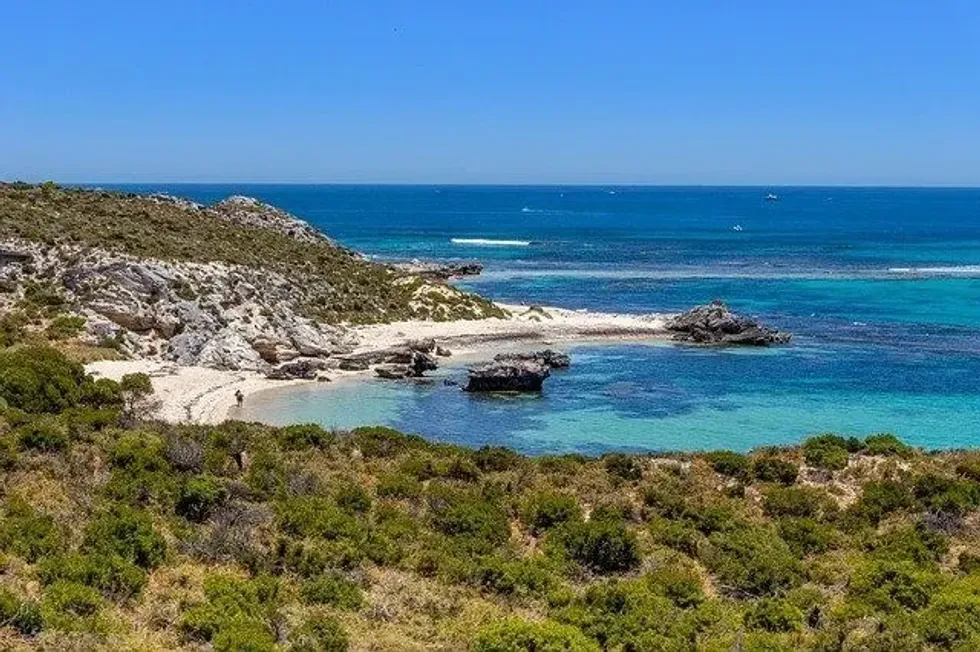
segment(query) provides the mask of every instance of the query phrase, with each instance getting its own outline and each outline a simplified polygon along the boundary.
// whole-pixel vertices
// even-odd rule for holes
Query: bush
[[[519,620],[507,620],[487,626],[477,634],[472,647],[473,652],[600,652],[598,644],[588,638],[576,628],[548,621],[540,622],[531,622]]]
[[[31,413],[58,413],[79,403],[83,386],[93,381],[86,376],[83,366],[69,360],[61,353],[49,347],[32,346],[8,350],[0,352],[0,396],[9,406]]]
[[[217,631],[212,640],[212,648],[214,652],[275,652],[277,648],[275,638],[267,625],[257,621],[245,620],[243,621],[231,621]]]
[[[763,482],[773,482],[788,485],[794,484],[800,471],[797,465],[774,456],[767,456],[758,457],[754,459],[752,465],[752,472],[756,479]]]
[[[278,507],[280,527],[289,535],[323,538],[333,540],[343,538],[355,537],[361,534],[361,528],[352,516],[341,510],[334,502],[322,497],[304,496],[289,499],[279,503]]]
[[[54,452],[62,450],[68,446],[69,440],[68,428],[58,417],[48,416],[40,416],[32,419],[17,429],[16,433],[21,449],[28,450],[36,450],[42,452]]]
[[[414,477],[405,473],[397,472],[381,476],[375,489],[378,496],[382,498],[416,498],[421,495],[423,488],[421,482]]]
[[[116,555],[144,569],[151,569],[160,565],[164,560],[167,548],[165,540],[156,530],[150,517],[144,512],[117,504],[88,523],[82,547],[84,551],[110,556]]]
[[[352,482],[347,482],[339,487],[336,493],[336,502],[344,511],[354,514],[361,514],[369,512],[372,504],[371,497],[362,485]]]
[[[171,465],[166,456],[166,447],[164,441],[155,434],[136,431],[126,433],[119,437],[111,451],[110,458],[113,468],[107,491],[112,498],[138,505],[146,504],[154,500],[170,506],[174,496],[178,491],[178,477],[173,474]]]
[[[313,605],[328,605],[344,609],[355,610],[361,607],[364,601],[360,586],[338,574],[327,573],[304,583],[301,588],[301,592],[304,602]]]
[[[72,315],[59,315],[52,320],[44,331],[49,339],[56,340],[64,340],[72,338],[78,335],[85,326],[86,321],[83,317]]]
[[[269,632],[268,622],[270,613],[278,606],[278,584],[267,578],[246,580],[224,575],[212,575],[205,578],[204,585],[205,602],[193,605],[181,616],[180,627],[189,636],[206,641],[220,641],[241,640],[235,634],[245,623],[252,633]],[[218,639],[218,635],[226,631],[231,633]]]
[[[920,569],[913,562],[880,560],[870,562],[857,569],[851,578],[848,589],[850,595],[875,609],[889,613],[897,613],[905,610],[914,611],[925,607],[940,583],[940,579],[934,573]]]
[[[715,533],[709,538],[710,546],[703,555],[706,565],[718,578],[721,585],[731,592],[753,596],[770,596],[797,585],[801,578],[801,566],[784,541],[770,528],[759,526],[744,526],[728,532]]]
[[[792,486],[790,487],[772,487],[765,493],[763,507],[766,514],[774,518],[785,517],[800,517],[820,520],[830,513],[836,511],[836,504],[826,492],[819,488],[803,486]]]
[[[292,652],[346,652],[349,647],[349,640],[346,632],[339,621],[331,616],[321,615],[314,615],[307,620],[299,630],[291,648]]]
[[[865,439],[864,448],[864,453],[868,455],[896,456],[904,458],[910,457],[913,453],[913,449],[904,443],[894,435],[890,434],[877,434],[869,436]]]
[[[605,573],[628,571],[639,565],[640,560],[636,536],[621,523],[602,521],[569,522],[553,532],[554,542],[566,556],[594,572]]]
[[[745,613],[744,620],[746,627],[750,629],[772,632],[789,632],[802,630],[804,622],[804,615],[801,610],[786,600],[778,599],[762,599],[753,604]]]
[[[281,446],[287,450],[326,449],[335,439],[334,434],[315,424],[300,424],[286,426],[278,429],[276,433]]]
[[[136,595],[143,589],[147,582],[147,575],[143,570],[131,562],[117,555],[73,553],[45,558],[39,563],[38,573],[41,580],[45,585],[63,581],[89,586],[114,599],[127,599]]]
[[[730,451],[724,450],[706,453],[704,457],[713,470],[719,474],[742,480],[748,479],[751,474],[751,465],[749,459],[744,455]]]
[[[456,492],[444,487],[434,487],[429,498],[432,526],[440,532],[453,537],[468,539],[467,543],[475,550],[486,551],[506,541],[510,534],[509,518],[505,510],[497,503],[472,492]]]
[[[678,564],[669,566],[665,566],[647,574],[645,578],[651,589],[657,593],[667,598],[677,606],[685,609],[695,607],[705,600],[702,579],[694,569]]]
[[[222,482],[213,476],[207,475],[199,475],[190,478],[185,482],[176,505],[176,513],[192,521],[201,522],[207,519],[217,507],[223,503],[227,496],[227,492]]]
[[[804,457],[808,465],[829,470],[840,470],[846,467],[848,463],[849,448],[854,448],[850,441],[836,435],[821,435],[808,439],[803,446]]]
[[[64,581],[60,581],[51,585],[45,590],[43,603],[45,612],[55,615],[68,614],[81,617],[94,615],[101,607],[101,597],[98,591],[90,587],[76,583]]]
[[[627,481],[635,481],[642,478],[642,468],[637,461],[634,456],[624,454],[614,453],[603,456],[603,463],[608,473],[614,476]]]
[[[913,491],[915,497],[921,506],[930,512],[958,516],[962,516],[976,508],[980,503],[980,484],[973,481],[946,477],[931,472],[918,478],[915,483]]]
[[[526,499],[522,512],[522,519],[527,527],[534,533],[538,534],[555,526],[571,521],[581,520],[582,510],[578,502],[573,496],[549,492],[541,492]]]
[[[508,470],[516,466],[521,462],[522,458],[519,454],[512,450],[504,447],[494,446],[484,446],[473,453],[474,461],[479,468],[485,472],[499,472]]]
[[[836,545],[839,539],[838,532],[829,526],[818,522],[810,518],[784,518],[779,521],[778,527],[780,536],[788,545],[794,554],[798,556],[803,556],[825,552]]]
[[[22,600],[8,589],[0,589],[0,626],[10,626],[24,636],[35,636],[43,627],[43,618],[39,606],[36,602]]]
[[[352,431],[352,444],[357,447],[365,458],[382,458],[393,457],[409,449],[423,446],[425,442],[422,438],[412,435],[406,435],[390,428],[380,427],[361,427]]]
[[[476,571],[475,582],[486,590],[503,595],[539,595],[544,593],[554,585],[554,578],[544,563],[538,558],[509,560],[496,556],[488,556],[481,560]]]
[[[898,511],[912,507],[913,501],[911,493],[905,485],[894,481],[885,480],[866,484],[860,497],[848,510],[848,516],[860,522],[865,522],[875,526],[888,515]]]
[[[975,578],[964,578],[944,588],[932,599],[931,603],[920,615],[918,628],[926,642],[943,649],[975,649],[975,644],[980,638],[980,586]]]
[[[880,535],[873,540],[871,546],[875,556],[890,561],[907,560],[917,564],[926,564],[930,562],[937,562],[949,550],[949,544],[945,537],[921,523],[912,526],[893,529]]]
[[[38,512],[21,498],[15,496],[8,499],[4,506],[4,517],[0,524],[0,546],[3,550],[21,557],[32,563],[45,556],[57,553],[63,546],[63,539],[53,517]]]

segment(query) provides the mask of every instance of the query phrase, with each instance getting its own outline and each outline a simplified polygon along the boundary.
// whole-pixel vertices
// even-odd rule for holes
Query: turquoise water
[[[930,449],[980,445],[980,190],[782,188],[779,202],[762,201],[769,189],[745,188],[237,186],[143,187],[210,201],[235,193],[254,195],[299,214],[343,242],[381,259],[429,258],[482,261],[487,272],[462,284],[493,299],[622,312],[676,311],[715,298],[798,335],[790,347],[762,351],[704,350],[685,347],[611,344],[572,347],[573,367],[550,378],[541,397],[473,397],[441,382],[441,376],[463,378],[463,368],[444,368],[435,382],[421,385],[377,382],[289,390],[251,400],[244,416],[282,421],[317,421],[336,428],[378,422],[443,440],[468,444],[499,443],[530,452],[725,448],[746,449],[761,445],[794,442],[809,434],[830,430],[858,435],[887,430]],[[471,241],[514,241],[527,244],[479,244]]]

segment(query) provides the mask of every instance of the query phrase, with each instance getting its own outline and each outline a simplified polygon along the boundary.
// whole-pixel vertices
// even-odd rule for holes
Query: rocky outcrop
[[[434,354],[437,347],[432,339],[408,341],[405,345],[375,351],[337,356],[336,360],[340,369],[360,371],[375,366],[376,373],[383,378],[423,377],[424,373],[438,368],[438,361]]]
[[[481,274],[483,269],[482,264],[474,262],[451,262],[445,263],[421,261],[416,259],[409,262],[393,264],[393,267],[403,272],[433,280],[444,281],[467,276],[475,276]]]
[[[503,353],[495,356],[494,360],[500,362],[508,362],[531,361],[536,362],[551,369],[562,369],[570,367],[570,358],[567,354],[549,349],[540,351],[527,353]]]
[[[550,376],[550,368],[546,365],[534,360],[525,360],[505,361],[495,360],[469,370],[468,381],[463,390],[470,392],[541,392],[543,381]]]
[[[674,333],[674,340],[709,345],[735,345],[764,346],[786,343],[791,339],[791,335],[766,326],[754,320],[731,312],[723,302],[715,301],[670,318],[666,324],[666,329]]]
[[[319,370],[322,368],[322,362],[314,359],[298,359],[291,362],[287,362],[269,370],[266,374],[266,378],[277,380],[313,380],[317,379]]]
[[[305,221],[282,210],[253,198],[235,195],[227,198],[208,208],[222,218],[244,225],[277,232],[301,241],[315,243],[333,243],[326,235]]]

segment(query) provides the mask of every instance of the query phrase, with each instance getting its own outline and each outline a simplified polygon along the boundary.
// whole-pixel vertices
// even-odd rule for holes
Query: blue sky
[[[335,182],[980,185],[980,3],[970,0],[862,0],[703,2],[466,1],[172,2],[6,0],[0,4],[0,178],[67,181]]]

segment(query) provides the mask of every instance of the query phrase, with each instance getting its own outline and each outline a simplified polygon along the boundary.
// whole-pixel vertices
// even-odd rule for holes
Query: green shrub
[[[326,498],[314,496],[301,496],[282,501],[278,505],[280,527],[288,534],[297,536],[316,537],[333,540],[342,538],[359,537],[362,533],[362,529],[354,518],[339,508],[336,503]]]
[[[676,564],[668,566],[664,566],[647,574],[645,580],[653,591],[667,598],[677,606],[684,609],[694,607],[702,603],[705,599],[702,580],[696,571],[682,564]]]
[[[49,339],[56,340],[64,340],[72,338],[78,335],[85,326],[86,321],[83,317],[72,315],[59,315],[52,320],[44,331]]]
[[[61,353],[49,347],[33,346],[0,351],[0,396],[9,406],[31,413],[59,413],[78,404],[85,384],[92,382],[86,375],[83,366],[69,360]]]
[[[980,584],[974,576],[957,581],[944,588],[932,599],[930,604],[919,616],[918,627],[925,641],[942,649],[975,649],[977,643],[980,639]]]
[[[906,610],[913,611],[923,608],[928,604],[932,595],[940,585],[940,578],[932,572],[920,569],[916,564],[906,561],[877,560],[867,563],[857,569],[851,577],[848,588],[849,595],[875,609],[889,613],[901,612]]]
[[[475,582],[486,590],[503,595],[542,595],[554,585],[554,578],[544,561],[538,558],[526,559],[505,559],[498,556],[489,556],[481,559],[476,572]]]
[[[801,557],[812,554],[823,553],[835,546],[839,540],[839,532],[830,526],[816,521],[811,518],[784,518],[779,520],[778,527],[780,536],[788,545],[794,554]]]
[[[372,504],[371,497],[363,486],[352,481],[345,483],[338,488],[336,492],[335,497],[337,504],[345,511],[352,514],[361,514],[369,512]]]
[[[106,489],[109,497],[136,505],[143,505],[155,501],[170,506],[179,489],[179,482],[166,455],[166,444],[158,435],[133,430],[120,436],[111,450],[112,475]]]
[[[191,606],[182,614],[179,627],[190,637],[206,641],[220,641],[239,640],[233,633],[245,624],[252,633],[269,629],[269,617],[278,605],[278,583],[268,578],[246,580],[224,575],[212,575],[205,578],[204,587],[205,601]],[[224,631],[233,632],[226,637],[217,638]]]
[[[841,470],[848,465],[849,441],[836,435],[821,435],[808,439],[803,446],[804,457],[808,465],[829,470]]]
[[[24,636],[35,636],[43,627],[43,619],[39,605],[35,602],[23,600],[8,589],[0,589],[0,626],[10,626]]]
[[[463,491],[454,491],[446,487],[431,487],[428,499],[432,525],[439,532],[454,537],[465,538],[474,550],[487,551],[507,540],[510,534],[509,518],[506,512],[499,504],[473,492]]]
[[[90,521],[86,529],[85,536],[82,546],[83,551],[109,556],[116,555],[144,569],[151,569],[161,565],[166,555],[167,547],[164,539],[155,529],[152,520],[147,513],[122,505],[116,505]]]
[[[933,473],[927,473],[916,479],[913,491],[915,498],[922,507],[931,512],[961,516],[977,508],[980,503],[980,484],[973,481],[943,476]]]
[[[256,621],[246,620],[239,621],[235,620],[230,622],[216,632],[212,640],[212,649],[216,652],[273,652],[277,651],[276,640],[268,625]]]
[[[599,652],[599,645],[588,638],[576,628],[548,621],[540,622],[533,622],[518,620],[507,620],[492,624],[479,631],[472,645],[473,652]]]
[[[281,457],[274,452],[264,449],[254,450],[251,459],[245,478],[247,484],[257,496],[266,499],[270,498],[282,492],[286,486],[286,470]]]
[[[364,601],[362,592],[358,584],[338,574],[327,573],[303,583],[300,591],[305,603],[319,605],[328,605],[344,609],[355,610],[361,607]]]
[[[222,482],[213,476],[207,475],[200,475],[189,478],[183,485],[176,507],[176,513],[192,521],[201,522],[207,519],[226,498],[227,492]]]
[[[474,452],[473,457],[476,464],[483,472],[499,472],[508,470],[515,467],[521,462],[522,458],[519,454],[512,450],[504,447],[494,446],[484,446]]]
[[[871,455],[896,456],[898,457],[907,458],[913,454],[913,449],[904,443],[894,435],[885,433],[868,436],[865,440],[864,447],[864,453]]]
[[[558,525],[571,521],[582,520],[582,510],[577,500],[573,496],[551,492],[539,492],[526,500],[521,511],[521,517],[526,526],[534,533],[538,534]]]
[[[300,424],[287,426],[277,429],[276,433],[281,446],[287,450],[325,449],[334,441],[335,435],[316,424]]]
[[[63,581],[89,586],[114,599],[127,599],[136,595],[143,589],[147,582],[147,576],[145,571],[128,560],[113,554],[85,554],[74,553],[48,557],[40,561],[38,568],[38,576],[45,585]]]
[[[639,565],[640,559],[636,536],[621,523],[602,521],[589,521],[587,522],[569,522],[552,532],[553,541],[564,555],[594,572],[605,573],[628,571]]]
[[[68,614],[80,617],[90,616],[94,614],[100,609],[102,600],[99,592],[88,586],[76,583],[64,581],[59,581],[47,587],[44,593],[43,606],[45,612],[54,615]]]
[[[798,466],[794,463],[779,458],[774,456],[766,455],[754,459],[752,463],[752,473],[757,480],[764,482],[771,482],[789,485],[795,483],[799,472]]]
[[[28,450],[35,450],[43,452],[55,452],[65,449],[69,443],[69,434],[67,426],[57,417],[49,416],[40,416],[32,419],[17,429],[16,433],[21,449]]]
[[[423,439],[417,436],[404,434],[392,429],[383,427],[361,427],[352,431],[352,443],[362,454],[366,458],[382,458],[393,457],[412,448],[422,447],[425,443]]]
[[[876,526],[883,519],[890,514],[912,507],[914,503],[910,490],[903,484],[893,481],[885,480],[866,484],[859,499],[849,508],[847,514],[850,519],[868,523]]]
[[[949,548],[949,544],[945,537],[921,523],[917,523],[913,526],[900,527],[878,535],[872,542],[871,547],[876,556],[889,561],[907,560],[917,564],[923,564],[939,561]]]
[[[613,453],[602,456],[603,463],[608,473],[614,476],[627,481],[635,481],[642,478],[642,468],[633,455]]]
[[[4,503],[4,516],[0,524],[0,547],[5,551],[19,556],[32,563],[43,557],[57,552],[63,548],[63,537],[53,517],[38,512],[20,497],[13,496]]]
[[[801,610],[786,600],[782,599],[762,599],[751,605],[744,615],[744,622],[748,629],[775,632],[789,632],[802,630],[804,623],[804,615]]]
[[[751,475],[751,465],[749,459],[744,455],[730,451],[724,450],[705,453],[704,458],[716,473],[723,475],[742,480],[748,479]]]
[[[382,498],[416,498],[421,495],[423,488],[421,482],[413,476],[400,472],[396,472],[381,476],[375,489],[378,496]]]
[[[650,521],[648,528],[652,538],[656,542],[678,551],[696,557],[701,543],[705,538],[694,526],[687,522],[670,520],[665,518],[655,518]]]
[[[760,526],[744,526],[725,532],[714,533],[709,539],[710,545],[703,555],[706,565],[717,576],[721,586],[734,593],[755,596],[770,596],[791,588],[800,582],[802,570],[800,564],[787,545],[771,528]]]
[[[797,517],[810,518],[819,520],[836,511],[836,504],[830,496],[823,490],[815,487],[803,486],[777,487],[768,488],[764,496],[763,507],[766,514],[774,518],[787,517]]]
[[[335,618],[325,615],[314,615],[305,622],[299,630],[291,648],[292,652],[347,652],[349,645],[349,640],[346,632],[340,622]]]
[[[440,474],[444,477],[451,479],[469,483],[476,482],[480,477],[480,470],[474,461],[466,457],[457,455],[452,457]]]

